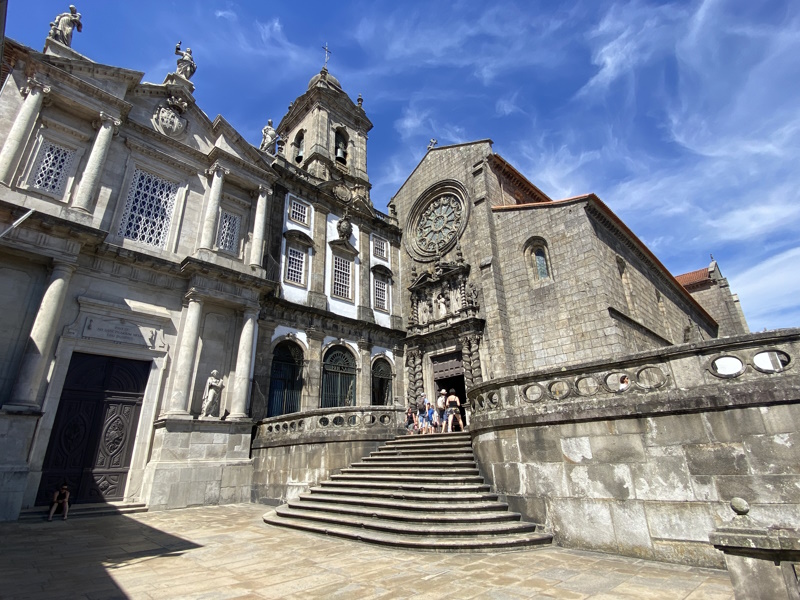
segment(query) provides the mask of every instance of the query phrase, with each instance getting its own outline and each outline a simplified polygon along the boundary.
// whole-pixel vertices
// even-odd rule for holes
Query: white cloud
[[[229,10],[215,10],[214,14],[216,18],[222,18],[226,19],[230,21],[237,21],[237,14],[233,10],[227,9]]]

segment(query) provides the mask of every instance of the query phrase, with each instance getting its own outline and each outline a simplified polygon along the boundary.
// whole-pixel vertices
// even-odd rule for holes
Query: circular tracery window
[[[433,186],[420,197],[411,213],[407,228],[412,234],[406,237],[407,247],[415,257],[424,261],[433,259],[448,252],[453,247],[465,228],[467,217],[463,190],[457,182],[445,181]]]
[[[444,248],[456,235],[462,220],[462,209],[460,201],[453,195],[448,194],[435,199],[421,215],[416,233],[416,243],[423,252],[437,252]]]

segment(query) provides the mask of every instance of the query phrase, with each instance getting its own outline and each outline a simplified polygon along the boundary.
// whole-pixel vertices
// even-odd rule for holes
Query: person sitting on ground
[[[461,403],[459,398],[455,394],[455,389],[450,388],[448,396],[446,400],[447,412],[447,426],[448,432],[453,433],[453,420],[457,419],[461,432],[464,429],[461,417],[460,410]]]
[[[52,521],[52,518],[59,506],[62,506],[63,520],[67,520],[68,517],[70,492],[67,484],[65,482],[60,489],[54,492],[53,498],[48,518],[48,521]]]

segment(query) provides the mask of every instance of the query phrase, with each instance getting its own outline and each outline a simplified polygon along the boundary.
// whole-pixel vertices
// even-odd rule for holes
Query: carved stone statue
[[[191,49],[187,47],[186,51],[181,51],[181,42],[179,41],[175,49],[175,54],[180,57],[177,61],[177,68],[176,73],[180,76],[187,80],[190,80],[197,68],[196,64],[193,58]]]
[[[443,318],[447,315],[448,311],[447,303],[448,305],[447,299],[444,293],[440,292],[437,297],[437,302],[439,314],[439,318]]]
[[[419,321],[421,325],[425,325],[429,322],[430,318],[430,308],[428,300],[424,300],[420,304],[420,310]]]
[[[48,37],[70,47],[73,33],[73,29],[77,29],[78,33],[82,31],[81,15],[74,5],[69,5],[69,12],[59,14],[55,17],[54,21],[50,23],[50,29]]]
[[[274,144],[277,137],[276,130],[273,128],[271,119],[269,119],[267,125],[262,130],[262,141],[259,150],[267,152],[274,153]]]
[[[219,371],[213,370],[206,384],[203,395],[203,401],[201,411],[201,418],[216,417],[220,417],[220,406],[221,392],[224,386],[218,372]]]

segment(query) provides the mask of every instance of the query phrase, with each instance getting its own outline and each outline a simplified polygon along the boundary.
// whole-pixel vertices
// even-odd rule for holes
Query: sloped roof
[[[675,279],[684,287],[710,280],[709,271],[708,267],[675,276]]]

